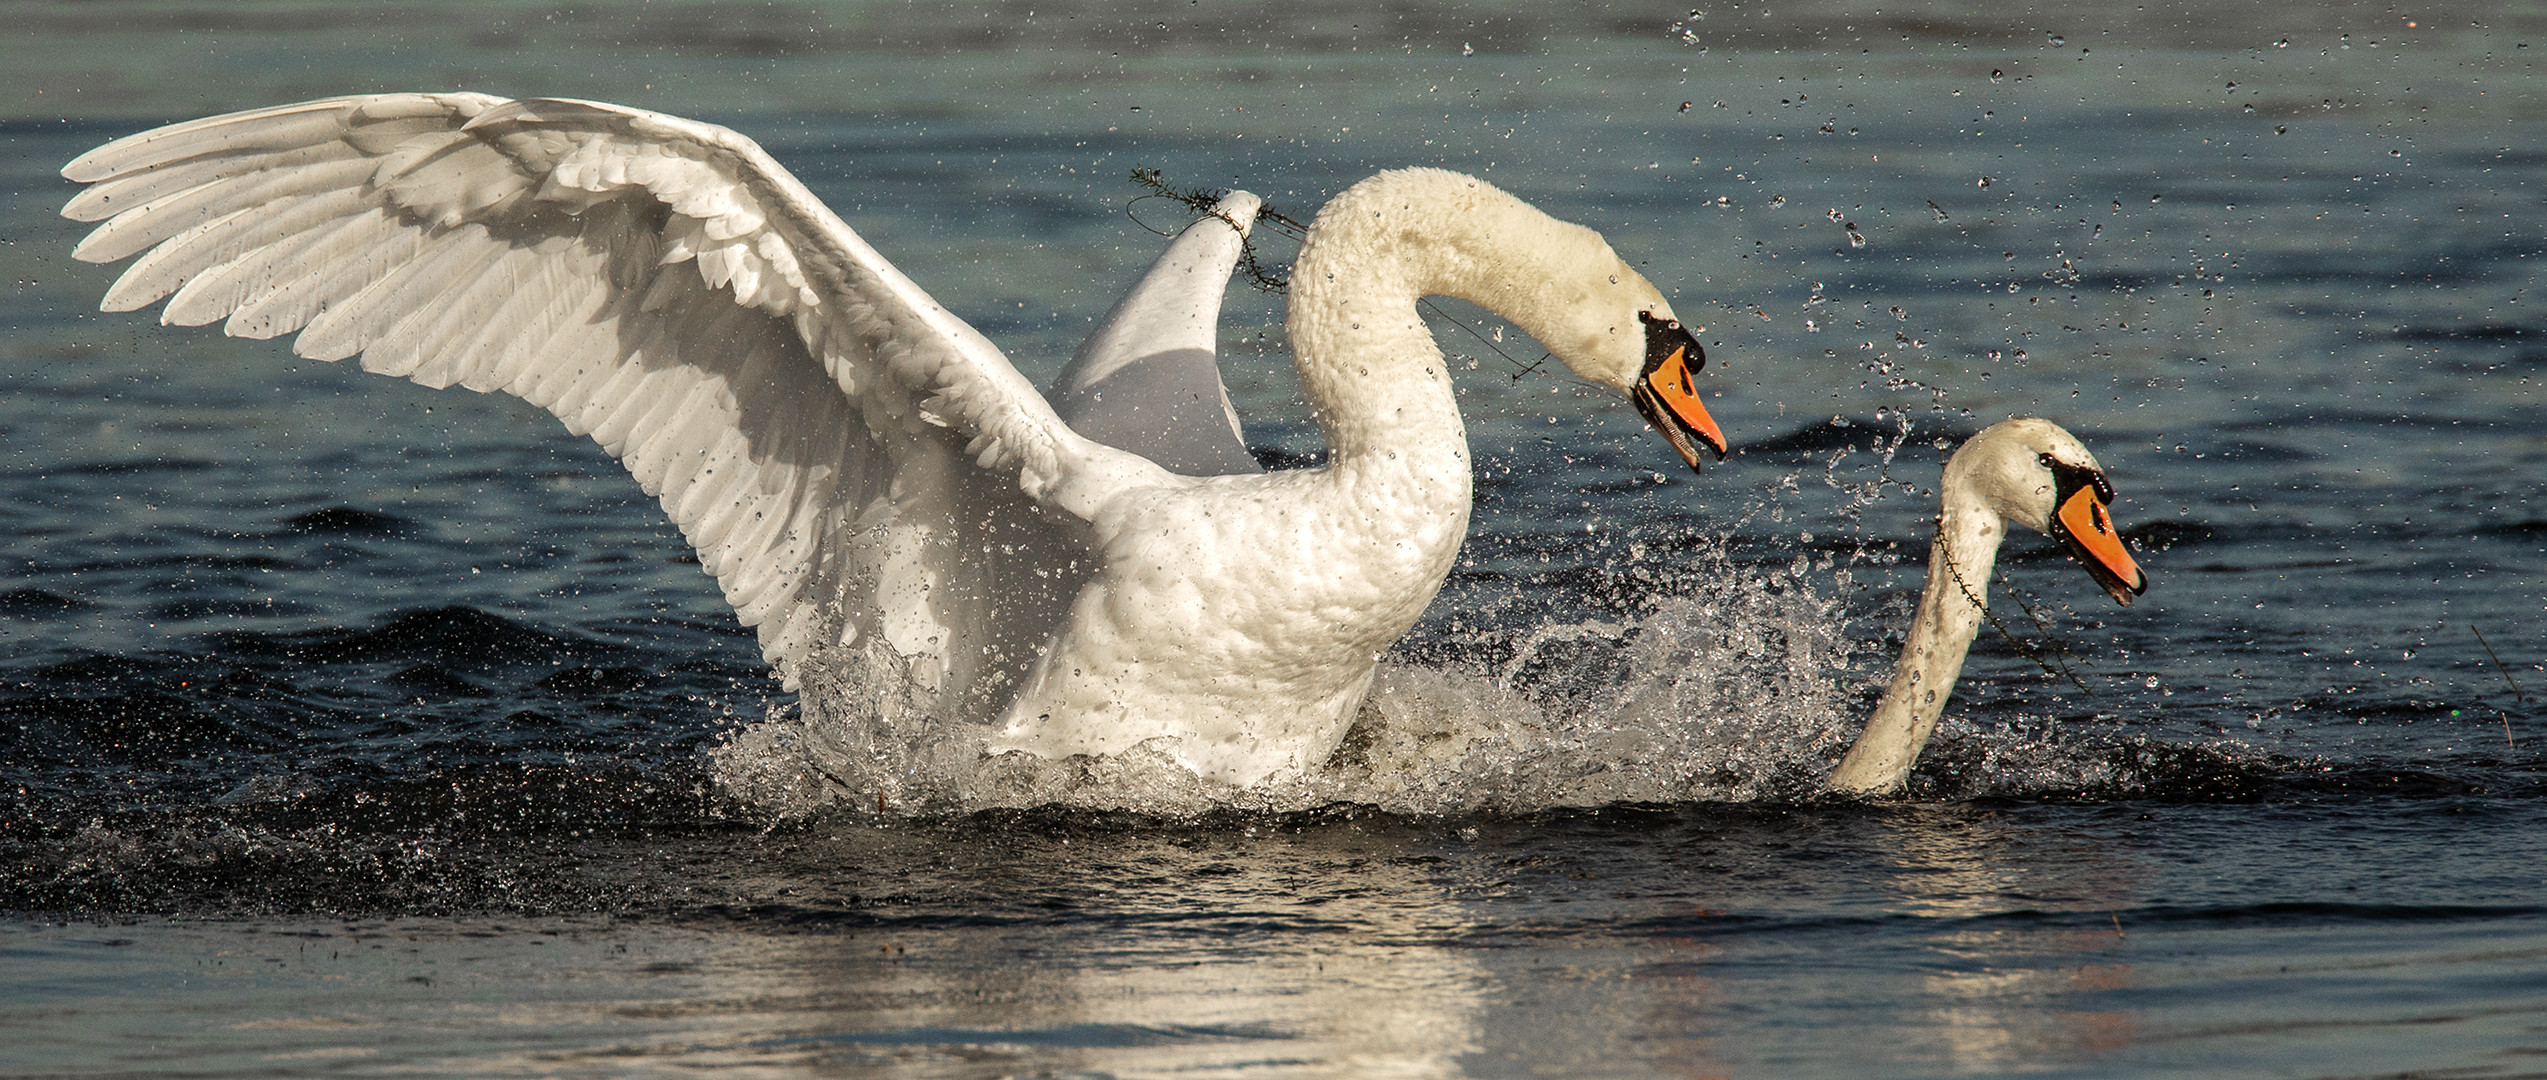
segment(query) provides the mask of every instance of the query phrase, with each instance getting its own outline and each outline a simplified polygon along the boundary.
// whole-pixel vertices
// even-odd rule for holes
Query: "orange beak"
[[[2094,578],[2119,604],[2130,606],[2133,596],[2145,592],[2148,580],[2124,548],[2096,484],[2083,484],[2068,493],[2056,509],[2053,533],[2065,542]]]
[[[1728,442],[1698,397],[1693,376],[1705,363],[1704,351],[1692,335],[1675,320],[1658,318],[1640,311],[1640,319],[1646,324],[1648,344],[1646,366],[1629,393],[1638,410],[1658,432],[1662,433],[1693,471],[1702,471],[1699,447],[1704,444],[1720,461],[1728,451]]]

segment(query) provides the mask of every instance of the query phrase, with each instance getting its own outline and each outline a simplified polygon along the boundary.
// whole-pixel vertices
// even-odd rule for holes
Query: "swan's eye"
[[[2091,490],[2099,503],[2110,504],[2116,496],[2109,482],[2102,472],[2092,467],[2073,465],[2060,461],[2048,453],[2038,454],[2038,460],[2052,472],[2056,487],[2056,503],[2066,503],[2073,492],[2083,488]]]

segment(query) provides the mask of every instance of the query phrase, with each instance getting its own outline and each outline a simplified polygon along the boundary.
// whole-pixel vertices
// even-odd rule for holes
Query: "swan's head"
[[[1627,393],[1651,425],[1666,438],[1694,472],[1700,469],[1699,447],[1701,443],[1721,461],[1728,449],[1726,440],[1698,398],[1693,374],[1704,366],[1705,354],[1693,335],[1669,314],[1668,306],[1638,311],[1646,351]]]
[[[1700,470],[1702,447],[1720,460],[1728,453],[1727,439],[1700,400],[1696,377],[1707,358],[1693,332],[1678,319],[1660,290],[1618,256],[1596,231],[1527,210],[1527,219],[1515,220],[1501,234],[1529,245],[1531,268],[1523,280],[1534,295],[1515,308],[1501,309],[1528,330],[1577,375],[1621,390],[1694,472]],[[1542,231],[1525,227],[1543,222]]]
[[[1664,436],[1693,471],[1700,471],[1702,447],[1721,461],[1728,451],[1727,440],[1701,401],[1695,379],[1707,358],[1690,327],[1683,326],[1657,288],[1617,257],[1591,230],[1569,225],[1589,237],[1591,268],[1574,276],[1579,285],[1568,291],[1554,279],[1546,286],[1553,292],[1568,293],[1554,327],[1528,326],[1576,375],[1614,387],[1626,394],[1653,428]]]
[[[1968,440],[1947,465],[1943,482],[1949,498],[1961,493],[1979,497],[1995,513],[2059,540],[2117,602],[2127,606],[2148,587],[2146,577],[2126,551],[2108,509],[2115,495],[2102,467],[2078,439],[2051,421],[2028,417],[2000,422]]]
[[[1462,297],[1511,319],[1580,377],[1615,388],[1627,396],[1694,471],[1701,465],[1701,447],[1723,458],[1728,441],[1699,399],[1695,377],[1706,361],[1703,349],[1655,286],[1618,256],[1596,230],[1552,217],[1481,179],[1438,169],[1417,168],[1385,171],[1341,193],[1322,210],[1296,264],[1293,312],[1314,319],[1328,299],[1314,295],[1331,287],[1357,299],[1405,290]],[[1312,336],[1295,330],[1295,341]]]

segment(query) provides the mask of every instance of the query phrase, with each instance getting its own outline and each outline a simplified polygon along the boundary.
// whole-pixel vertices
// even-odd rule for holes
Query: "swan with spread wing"
[[[430,385],[506,392],[543,407],[617,457],[675,521],[783,678],[839,655],[896,676],[932,713],[987,723],[994,750],[1052,756],[1113,754],[1146,744],[1205,776],[1239,786],[1323,761],[1352,720],[1382,651],[1409,629],[1442,583],[1469,523],[1471,466],[1445,363],[1415,305],[1432,293],[1477,301],[1532,334],[1579,375],[1625,392],[1691,468],[1726,446],[1692,381],[1704,355],[1663,296],[1589,229],[1556,220],[1476,178],[1425,168],[1382,173],[1337,195],[1312,225],[1293,269],[1288,325],[1301,381],[1332,451],[1324,466],[1268,474],[1246,469],[1209,426],[1173,425],[1205,458],[1182,471],[1078,431],[991,343],[893,267],[751,140],[724,128],[606,104],[455,93],[356,96],[240,113],[145,131],[81,155],[63,174],[88,185],[63,212],[99,224],[75,254],[99,263],[139,256],[105,296],[109,311],[167,302],[162,320],[262,339],[297,332],[296,352]],[[1172,356],[1154,365],[1136,325],[1206,294],[1215,312],[1227,266],[1206,293],[1164,286],[1158,304],[1132,298],[1107,323],[1124,339],[1083,355],[1057,396],[1115,377],[1126,387],[1199,384]]]

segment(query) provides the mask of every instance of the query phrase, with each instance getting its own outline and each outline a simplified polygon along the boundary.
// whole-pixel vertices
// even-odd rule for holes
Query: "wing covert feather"
[[[140,256],[106,295],[106,308],[127,311],[166,299],[164,322],[224,325],[234,337],[298,335],[296,352],[430,385],[506,392],[542,407],[616,456],[680,527],[768,658],[791,682],[814,652],[837,644],[887,650],[930,689],[971,699],[998,694],[1057,622],[1088,570],[1037,577],[1035,568],[1093,567],[1088,529],[1083,520],[1124,485],[1158,480],[1156,467],[1073,434],[996,349],[887,262],[751,141],[724,128],[596,103],[403,93],[307,102],[172,125],[99,146],[62,170],[87,187],[62,212],[100,225],[75,253],[89,262]]]

